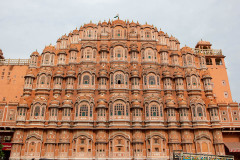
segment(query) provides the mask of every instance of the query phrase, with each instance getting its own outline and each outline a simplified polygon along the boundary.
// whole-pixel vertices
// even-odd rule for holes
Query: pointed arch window
[[[197,109],[198,116],[201,117],[203,116],[203,111],[201,106],[198,106]]]
[[[193,65],[192,64],[192,56],[191,55],[187,55],[187,61],[189,66]]]
[[[158,116],[159,116],[159,111],[157,106],[156,105],[152,105],[151,108],[151,116],[155,116],[153,117]]]
[[[116,104],[114,107],[114,111],[115,109],[114,115],[119,115],[117,116],[125,115],[124,109],[124,105],[120,103]]]
[[[87,116],[88,116],[88,107],[86,105],[82,105],[81,107],[80,105],[80,109],[79,116],[84,116],[82,117]]]
[[[124,84],[124,76],[121,74],[116,74],[115,77],[115,84]]]
[[[40,114],[40,106],[36,106],[34,112],[34,116],[39,116]]]
[[[155,80],[155,76],[149,76],[149,85],[155,85],[156,84]]]
[[[90,80],[90,79],[89,75],[85,75],[83,78],[83,84],[89,84]]]

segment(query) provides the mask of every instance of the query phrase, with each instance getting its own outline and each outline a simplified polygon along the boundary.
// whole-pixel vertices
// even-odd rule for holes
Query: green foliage
[[[3,150],[2,152],[3,145],[1,143],[0,146],[0,160],[3,160],[5,155],[4,154]]]

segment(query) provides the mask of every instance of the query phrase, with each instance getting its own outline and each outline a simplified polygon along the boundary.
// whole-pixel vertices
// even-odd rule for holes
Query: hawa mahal
[[[10,160],[25,159],[171,159],[174,151],[179,150],[184,152],[217,155],[223,155],[228,154],[235,155],[235,159],[239,156],[240,134],[239,104],[232,101],[228,78],[224,60],[225,57],[220,49],[212,49],[210,42],[201,40],[196,44],[195,48],[185,47],[180,48],[180,42],[176,38],[165,33],[152,25],[135,23],[118,19],[113,21],[85,24],[58,39],[56,45],[47,45],[40,54],[36,51],[31,54],[29,59],[4,59],[2,51],[0,53],[0,137],[3,142],[9,143],[10,147],[4,149],[10,153]]]

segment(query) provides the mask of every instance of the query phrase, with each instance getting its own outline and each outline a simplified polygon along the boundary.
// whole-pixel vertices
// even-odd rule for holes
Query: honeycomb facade
[[[14,126],[15,130],[12,140],[12,146],[10,159],[38,159],[42,158],[51,159],[114,159],[118,158],[127,159],[170,159],[174,150],[183,150],[183,152],[225,155],[220,111],[220,107],[226,107],[231,100],[231,94],[228,100],[220,106],[217,100],[212,83],[212,78],[208,68],[209,59],[218,56],[222,64],[224,58],[220,50],[213,52],[206,53],[210,43],[201,40],[195,49],[187,47],[180,48],[179,40],[147,24],[141,25],[137,23],[118,20],[95,24],[91,23],[85,25],[58,39],[56,46],[50,45],[45,47],[41,54],[36,51],[31,54],[28,67],[26,71],[22,96],[16,106],[16,118]],[[237,106],[236,102],[230,105]]]

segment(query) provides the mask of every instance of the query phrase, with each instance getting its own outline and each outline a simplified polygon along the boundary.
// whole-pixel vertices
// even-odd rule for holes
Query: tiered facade
[[[117,158],[126,159],[169,159],[172,155],[174,150],[183,150],[184,152],[225,155],[222,132],[222,127],[220,123],[219,107],[213,94],[212,78],[207,67],[205,55],[197,49],[193,50],[187,46],[180,49],[180,44],[177,39],[147,24],[131,23],[120,20],[95,24],[90,23],[58,39],[56,46],[46,46],[41,55],[37,52],[32,53],[24,84],[23,94],[18,104],[15,132],[12,141],[11,159],[38,159],[42,158],[51,159],[113,159]],[[206,46],[202,40],[198,45],[202,47]]]

